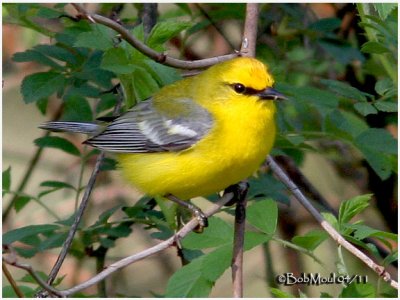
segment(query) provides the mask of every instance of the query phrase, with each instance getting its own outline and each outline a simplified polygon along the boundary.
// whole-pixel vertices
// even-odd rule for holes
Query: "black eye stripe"
[[[261,92],[262,92],[262,90],[258,90],[248,87],[247,87],[242,84],[238,83],[233,83],[235,84],[230,84],[230,87],[238,93],[245,95],[255,95]],[[238,86],[240,85],[241,87]]]

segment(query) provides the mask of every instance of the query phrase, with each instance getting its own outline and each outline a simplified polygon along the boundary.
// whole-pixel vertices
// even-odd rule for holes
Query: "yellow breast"
[[[273,145],[276,132],[274,120],[275,108],[273,101],[238,101],[233,105],[213,109],[212,113],[215,119],[215,124],[209,133],[201,140],[192,147],[180,152],[168,152],[148,154],[118,154],[118,160],[124,177],[131,183],[145,193],[151,195],[164,195],[170,193],[182,199],[188,199],[198,196],[205,196],[222,190],[228,186],[246,178],[255,172],[266,157]]]

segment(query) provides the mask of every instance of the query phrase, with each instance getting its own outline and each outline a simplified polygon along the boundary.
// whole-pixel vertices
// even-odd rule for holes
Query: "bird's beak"
[[[260,99],[267,100],[285,100],[288,98],[276,90],[272,88],[267,88],[257,94],[258,95]]]

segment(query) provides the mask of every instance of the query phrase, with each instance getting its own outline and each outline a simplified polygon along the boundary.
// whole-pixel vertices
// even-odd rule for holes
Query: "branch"
[[[183,69],[196,69],[208,67],[217,63],[231,59],[240,56],[240,53],[238,52],[231,54],[199,60],[193,61],[185,61],[170,57],[163,53],[159,53],[146,45],[139,40],[120,24],[106,17],[100,15],[94,14],[89,14],[81,5],[76,3],[71,3],[79,13],[81,18],[85,18],[89,20],[94,23],[98,23],[106,26],[114,30],[120,34],[122,38],[130,44],[136,49],[145,55],[151,58],[157,62],[171,67]]]
[[[2,265],[2,269],[5,276],[10,284],[16,295],[20,298],[25,298],[25,296],[21,290],[18,286],[8,269],[6,264],[3,260]]]
[[[100,166],[105,155],[103,151],[102,151],[97,158],[96,163],[90,178],[80,205],[76,215],[73,223],[69,231],[67,238],[64,243],[61,251],[58,257],[56,262],[51,271],[47,280],[48,284],[52,284],[56,277],[64,261],[69,250],[78,227],[84,212],[87,206],[90,195],[92,191],[98,174],[100,170]]]
[[[243,263],[244,241],[245,230],[246,212],[247,198],[246,198],[249,186],[248,183],[243,181],[236,185],[231,187],[235,189],[234,194],[234,199],[236,199],[235,220],[234,232],[233,251],[231,267],[232,271],[233,298],[243,298]]]
[[[390,274],[386,271],[384,267],[377,264],[370,258],[346,240],[335,230],[323,217],[319,212],[309,201],[303,194],[300,190],[293,182],[285,173],[282,169],[274,160],[271,156],[268,155],[267,162],[273,172],[286,186],[290,190],[294,196],[303,206],[318,222],[325,231],[340,245],[346,249],[351,253],[357,257],[376,273],[385,281],[387,282],[393,287],[398,290],[398,283],[391,278]]]
[[[145,39],[149,35],[153,27],[156,25],[157,21],[157,17],[158,15],[157,10],[158,4],[156,3],[143,3],[143,7],[141,12],[141,16],[143,25],[144,35],[145,33]]]
[[[257,27],[258,23],[259,9],[259,3],[248,3],[246,7],[246,17],[245,21],[243,37],[241,49],[240,51],[243,55],[251,57],[255,57],[256,51]]]
[[[20,269],[26,270],[38,284],[52,296],[62,297],[62,294],[56,289],[49,284],[42,280],[42,278],[38,275],[36,273],[30,265],[26,264],[20,263],[14,259],[10,259],[6,258],[3,254],[3,262],[16,267]]]
[[[93,170],[84,194],[80,205],[75,217],[74,221],[68,233],[68,235],[63,245],[60,253],[55,264],[52,269],[47,280],[47,284],[52,284],[56,277],[62,265],[71,246],[73,239],[75,235],[84,212],[86,208],[98,174],[100,170],[100,167],[105,155],[105,154],[102,150],[97,158],[95,166]],[[121,108],[123,98],[120,91],[119,96],[112,115],[117,115]],[[114,89],[118,90],[119,86]]]
[[[181,228],[175,235],[164,241],[154,246],[143,251],[124,258],[110,265],[105,269],[90,279],[72,288],[57,292],[64,297],[67,297],[75,293],[95,284],[109,276],[113,273],[133,263],[155,254],[164,250],[171,246],[175,243],[180,240],[188,234],[194,229],[198,226],[198,219],[195,217]],[[233,193],[228,193],[218,200],[212,208],[205,213],[208,218],[218,212],[221,208],[223,206],[233,198]]]
[[[248,189],[248,182],[242,182],[233,186],[237,200],[236,204],[235,217],[234,238],[233,245],[233,254],[231,266],[232,271],[232,275],[233,297],[238,298],[243,298],[243,263],[244,241],[245,229],[246,209],[247,201],[246,197]],[[254,57],[256,50],[257,27],[258,19],[258,9],[259,4],[255,3],[248,3],[246,6],[246,16],[244,28],[244,33],[242,42],[241,51],[245,56]]]

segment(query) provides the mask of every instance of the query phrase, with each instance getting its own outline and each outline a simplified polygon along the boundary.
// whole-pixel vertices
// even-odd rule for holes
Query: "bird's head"
[[[237,96],[247,96],[259,100],[281,100],[286,98],[273,88],[274,80],[272,76],[268,71],[267,67],[263,63],[256,59],[248,57],[239,57],[234,59],[224,62],[215,65],[203,73],[209,78],[213,78],[213,84],[221,94],[228,95],[232,97]]]

